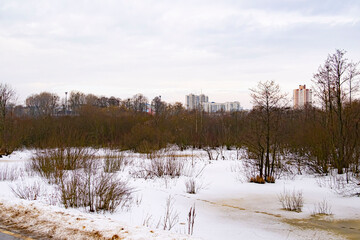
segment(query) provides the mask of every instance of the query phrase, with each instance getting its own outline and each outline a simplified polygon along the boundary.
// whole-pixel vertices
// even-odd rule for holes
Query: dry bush
[[[250,182],[261,184],[265,184],[265,182],[264,178],[259,176],[258,174],[256,177],[252,177],[250,178]]]
[[[332,210],[331,206],[325,198],[324,200],[316,204],[313,211],[312,215],[314,216],[319,215],[332,215]]]
[[[194,159],[186,159],[185,161],[184,159],[184,164],[182,174],[183,176],[192,177],[196,178],[201,177],[208,163],[203,161],[194,161]]]
[[[143,220],[142,222],[142,226],[148,227],[152,227],[152,221],[153,223],[152,219],[152,215],[147,214]]]
[[[275,183],[275,177],[271,176],[267,176],[265,181],[268,183]]]
[[[296,191],[294,188],[293,192],[290,192],[285,189],[283,191],[278,197],[279,200],[282,205],[283,209],[290,211],[302,212],[300,211],[302,211],[303,203],[304,203],[302,191]]]
[[[200,183],[194,178],[190,178],[186,180],[185,183],[186,192],[190,194],[195,194],[199,192],[199,190],[203,188],[203,185]]]
[[[160,218],[159,222],[157,227],[159,228],[161,224],[163,230],[171,230],[179,221],[179,214],[174,208],[175,199],[170,195],[169,196],[166,201],[164,216],[165,217]]]
[[[194,178],[188,178],[190,179],[186,180],[185,184],[186,190],[187,193],[192,194],[196,194],[197,190],[196,181]]]
[[[238,166],[237,169],[233,169],[236,170],[238,170],[239,174],[240,175],[244,174],[246,179],[247,180],[251,182],[252,178],[254,180],[258,174],[259,172],[259,167],[257,163],[257,160],[251,159],[251,158],[247,156],[242,162],[243,166]]]
[[[91,212],[114,212],[118,207],[122,207],[131,200],[131,194],[134,190],[129,187],[127,182],[123,181],[117,179],[115,174],[100,172],[101,169],[96,161],[92,163],[88,162],[88,166],[83,169],[70,171],[65,172],[60,179],[61,179],[58,185],[58,191],[60,192],[61,202],[66,208],[71,207],[77,208],[82,207],[86,208]]]
[[[58,183],[61,177],[63,171],[70,170],[74,170],[78,169],[83,168],[91,161],[95,158],[95,151],[85,148],[60,148],[56,149],[38,150],[35,154],[35,156],[31,158],[30,164],[30,168],[37,173],[42,177],[46,178],[51,183]]]
[[[360,186],[359,182],[360,182],[358,178],[349,174],[348,178],[348,182],[345,175],[339,175],[333,171],[337,171],[335,170],[334,170],[329,172],[331,173],[327,176],[319,176],[317,179],[317,184],[321,187],[326,187],[331,189],[336,193],[343,196],[359,196],[359,186]]]
[[[187,234],[192,235],[193,235],[195,219],[196,216],[195,203],[194,206],[190,208],[188,215],[187,222],[188,227],[188,231]]]
[[[65,208],[78,208],[83,206],[85,204],[83,203],[85,196],[85,190],[86,186],[83,181],[82,178],[82,174],[80,171],[74,170],[76,171],[69,171],[62,173],[57,185],[60,198],[60,202],[64,205]]]
[[[207,154],[209,158],[209,160],[218,160],[220,155],[224,158],[224,156],[220,154],[222,153],[222,149],[220,148],[212,147],[206,146],[208,147],[203,147],[203,149]]]
[[[97,212],[107,212],[105,211],[113,212],[119,207],[125,206],[131,199],[131,194],[133,191],[133,189],[129,187],[127,182],[116,179],[115,175],[111,174],[102,173],[99,177],[96,178],[93,188],[94,194],[88,194],[93,196],[94,198],[92,202],[94,206],[90,206],[90,208]]]
[[[180,159],[176,156],[174,152],[173,152],[166,149],[162,150],[156,151],[149,154],[148,155],[150,162],[143,164],[140,168],[140,170],[135,172],[135,176],[140,177],[147,179],[147,178],[162,177],[168,176],[172,178],[178,177],[182,175],[184,170],[184,165],[185,167],[184,161],[180,161]]]
[[[113,173],[119,171],[123,171],[125,167],[129,164],[129,160],[128,160],[123,152],[118,153],[116,152],[107,152],[104,159],[104,172]]]
[[[1,167],[0,170],[0,181],[14,181],[18,179],[21,175],[21,169],[20,169],[17,167],[9,167],[7,164],[5,167]]]
[[[28,183],[24,181],[20,182],[15,185],[10,185],[10,188],[16,197],[27,200],[36,200],[40,198],[43,194],[44,190],[42,187],[40,182],[36,181],[32,182],[33,183]]]

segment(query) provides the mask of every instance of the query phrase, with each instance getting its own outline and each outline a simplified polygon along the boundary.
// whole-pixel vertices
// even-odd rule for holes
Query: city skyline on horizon
[[[254,106],[248,107],[244,107],[241,102],[237,99],[224,98],[224,100],[220,101],[212,99],[211,96],[205,95],[207,93],[205,93],[201,90],[198,94],[195,92],[187,92],[189,93],[183,96],[185,96],[185,100],[181,100],[169,101],[163,98],[161,94],[156,94],[152,97],[150,99],[147,95],[142,94],[148,99],[149,103],[156,97],[161,97],[159,98],[167,103],[172,104],[179,102],[183,104],[184,108],[187,108],[186,99],[187,96],[192,94],[195,95],[204,95],[209,98],[208,99],[207,103],[224,103],[239,102],[242,109],[249,109]],[[72,90],[75,92],[79,92],[82,93],[86,95],[89,94],[93,94],[97,96],[98,97],[105,97],[109,98],[114,97],[121,100],[125,100],[131,98],[136,95],[141,93],[134,94],[130,96],[124,97],[123,98],[118,96],[112,95],[106,95],[102,94],[98,95],[90,92],[88,93],[76,90]],[[62,102],[66,100],[64,99],[68,99],[72,91],[67,91],[62,94],[59,94],[55,92],[47,91],[46,90],[42,92],[47,92],[57,94],[59,97],[59,101]],[[11,88],[15,91],[15,104],[18,105],[26,105],[25,100],[21,102],[19,100],[15,89]],[[294,99],[294,95],[291,95],[286,92],[282,92],[286,94],[286,98],[289,100],[289,106],[294,104],[290,104]],[[32,95],[42,93],[40,92],[36,92],[38,93],[33,93],[26,97],[28,97]],[[305,86],[306,84],[302,85],[300,84],[297,86]],[[311,88],[306,88],[311,91],[313,89]],[[298,89],[294,89],[292,91],[296,90]],[[8,86],[12,87],[11,85]],[[249,93],[250,95],[250,90]]]
[[[311,78],[328,55],[334,53],[336,49],[342,49],[347,51],[346,57],[355,61],[360,61],[360,45],[356,42],[360,37],[360,2],[355,0],[315,2],[308,0],[285,1],[281,0],[267,1],[263,0],[247,1],[172,1],[111,1],[75,2],[67,0],[48,3],[34,0],[16,1],[5,0],[0,2],[0,77],[2,82],[11,85],[17,93],[18,99],[17,103],[22,105],[28,96],[45,91],[56,93],[61,97],[67,92],[74,90],[101,96],[127,98],[140,92],[150,99],[161,94],[163,100],[170,103],[178,101],[184,103],[184,95],[192,92],[196,94],[207,93],[214,102],[239,101],[244,108],[252,108],[249,88],[255,87],[259,81],[274,80],[291,100],[291,92],[300,84],[304,84],[312,88]]]

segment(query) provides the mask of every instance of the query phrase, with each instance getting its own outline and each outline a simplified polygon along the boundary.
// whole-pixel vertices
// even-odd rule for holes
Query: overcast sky
[[[77,0],[62,1],[0,0],[0,81],[11,85],[16,91],[19,103],[23,103],[28,95],[45,91],[54,92],[63,97],[65,91],[78,90],[85,93],[126,98],[141,92],[150,99],[159,94],[167,102],[183,102],[187,93],[203,93],[209,96],[209,100],[221,102],[238,100],[246,108],[251,106],[249,92],[249,88],[255,87],[258,81],[275,80],[291,98],[291,90],[302,84],[311,85],[312,75],[324,61],[329,53],[333,53],[337,49],[347,50],[347,58],[360,61],[360,0],[224,0],[220,1],[174,0],[83,1]]]

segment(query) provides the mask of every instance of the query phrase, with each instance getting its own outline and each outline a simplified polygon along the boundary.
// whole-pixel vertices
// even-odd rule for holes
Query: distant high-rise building
[[[203,94],[199,95],[190,94],[185,96],[186,107],[188,110],[192,110],[196,109],[211,113],[217,112],[220,111],[229,112],[238,111],[242,110],[242,109],[239,102],[238,101],[221,103],[209,102],[209,97]]]
[[[208,96],[207,96],[203,94],[198,95],[190,94],[185,96],[187,97],[185,98],[186,102],[186,108],[189,110],[199,109],[203,103],[208,102]]]
[[[203,103],[202,107],[205,112],[210,112],[208,113],[221,111],[228,112],[241,111],[242,109],[240,105],[240,102],[236,101],[234,102],[229,102],[221,103],[209,102]]]
[[[307,104],[311,104],[312,102],[312,90],[310,89],[306,89],[306,85],[299,85],[299,89],[294,89],[293,92],[293,107],[296,108],[301,108],[305,106]]]

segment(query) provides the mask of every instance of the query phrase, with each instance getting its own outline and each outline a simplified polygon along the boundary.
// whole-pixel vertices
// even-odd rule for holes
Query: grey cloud
[[[336,48],[343,48],[353,52],[356,60],[360,60],[360,48],[357,43],[360,32],[359,2],[353,0],[337,1],[333,0],[317,1],[299,0],[211,1],[200,0],[166,1],[159,0],[139,1],[22,1],[9,0],[0,2],[0,77],[5,81],[21,89],[22,98],[47,86],[59,90],[75,88],[81,90],[81,86],[97,94],[107,94],[99,90],[110,91],[114,89],[139,89],[134,93],[146,91],[153,94],[160,89],[172,91],[176,89],[195,89],[212,90],[221,80],[236,99],[236,89],[246,90],[260,80],[274,79],[287,86],[291,77],[291,83],[295,86],[308,79],[311,74],[326,56]],[[111,85],[111,88],[98,88],[99,84]],[[118,90],[119,94],[127,94]]]

